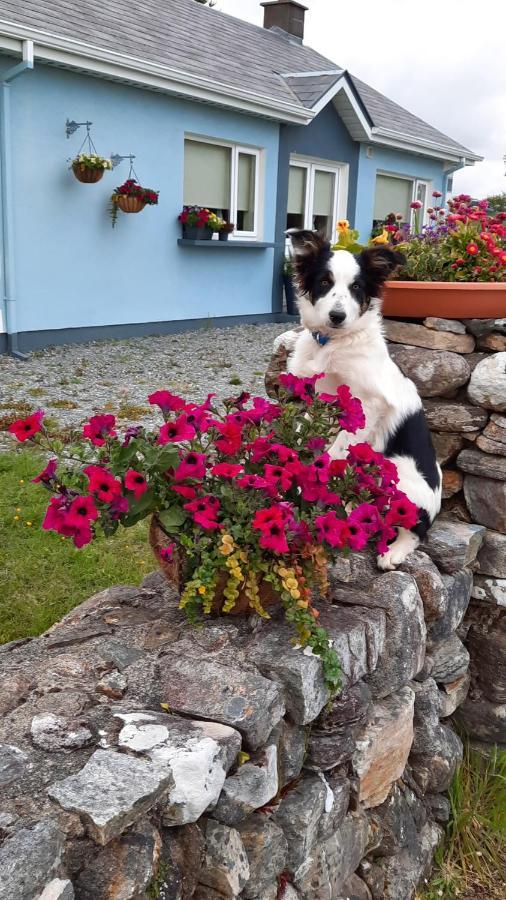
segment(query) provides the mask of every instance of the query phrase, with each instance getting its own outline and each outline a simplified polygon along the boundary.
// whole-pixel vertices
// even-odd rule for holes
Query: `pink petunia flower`
[[[83,426],[83,436],[87,438],[96,446],[103,446],[107,438],[116,436],[116,432],[114,428],[116,420],[114,416],[109,414],[92,416],[88,423]]]
[[[145,477],[140,473],[133,469],[129,469],[126,473],[124,481],[126,489],[133,492],[135,499],[139,499],[148,489],[148,484]]]
[[[24,419],[18,420],[9,425],[7,430],[17,438],[21,442],[23,442],[34,437],[34,435],[41,431],[42,427],[42,421],[45,414],[43,410],[39,410]]]
[[[206,471],[206,455],[191,451],[183,457],[181,462],[175,471],[174,475],[175,481],[181,481],[187,479],[201,479],[205,477]]]
[[[188,422],[187,416],[183,414],[172,422],[167,422],[160,427],[158,443],[163,445],[172,442],[181,442],[187,440],[192,440],[196,435],[196,431],[194,426]]]

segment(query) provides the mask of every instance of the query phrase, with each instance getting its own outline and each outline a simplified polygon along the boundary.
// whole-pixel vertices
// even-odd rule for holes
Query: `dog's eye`
[[[353,293],[359,293],[361,289],[359,284],[357,283],[353,283],[350,287],[350,291]]]
[[[322,288],[326,288],[330,286],[330,281],[327,279],[322,279],[320,283],[320,285]]]

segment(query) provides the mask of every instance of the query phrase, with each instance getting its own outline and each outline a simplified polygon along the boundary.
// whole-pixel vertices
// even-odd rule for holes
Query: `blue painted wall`
[[[368,144],[360,144],[358,171],[358,182],[354,223],[360,234],[360,239],[365,242],[369,239],[372,227],[375,195],[376,176],[378,171],[388,172],[418,178],[432,182],[432,190],[438,190],[444,193],[446,180],[442,161],[409,153],[380,147],[376,145],[372,146],[372,158],[367,157]]]
[[[280,132],[276,229],[276,241],[283,243],[286,226],[288,195],[289,160],[291,154],[299,154],[336,162],[344,162],[349,164],[348,215],[350,222],[354,221],[357,188],[359,144],[352,139],[332,103],[329,103],[308,126],[281,126]],[[280,310],[282,306],[282,268],[285,250],[277,248],[275,254],[273,280],[273,309]]]
[[[263,241],[274,240],[279,127],[276,123],[48,67],[37,66],[33,72],[25,74],[11,86],[14,157],[14,228],[19,332],[266,313],[271,313],[273,249],[220,251],[180,248],[177,243],[180,232],[177,216],[182,206],[184,133],[189,132],[265,148],[265,195]],[[83,129],[67,140],[63,130],[67,117],[78,121],[93,120],[93,139],[101,155],[136,153],[135,167],[142,183],[160,191],[159,207],[147,207],[138,216],[119,213],[116,228],[112,230],[108,210],[109,195],[128,175],[127,161],[95,185],[80,185],[68,169],[66,161],[78,151]]]

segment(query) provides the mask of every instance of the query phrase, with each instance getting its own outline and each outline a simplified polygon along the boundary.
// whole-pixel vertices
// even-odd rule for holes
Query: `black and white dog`
[[[329,451],[333,458],[346,457],[349,445],[364,441],[395,462],[399,475],[399,487],[420,510],[419,522],[412,530],[398,528],[398,535],[385,555],[377,557],[380,569],[394,569],[418,546],[440,509],[442,478],[419,395],[413,382],[404,375],[390,357],[383,334],[380,295],[384,283],[403,260],[402,254],[386,245],[363,250],[357,257],[346,251],[332,251],[328,240],[317,232],[292,230],[288,233],[292,243],[299,310],[304,331],[287,332],[276,339],[276,348],[282,343],[290,353],[288,371],[304,378],[322,372],[326,375],[317,385],[319,391],[332,392],[340,384],[349,384],[352,394],[361,400],[366,418],[366,427],[353,435],[342,431]]]

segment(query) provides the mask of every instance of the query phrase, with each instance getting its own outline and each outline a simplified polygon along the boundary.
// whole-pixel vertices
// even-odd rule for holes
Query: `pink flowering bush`
[[[45,429],[41,410],[9,427],[18,440],[35,442],[51,454],[47,467],[34,480],[52,493],[42,527],[70,538],[78,548],[92,541],[99,528],[107,535],[153,515],[166,538],[158,556],[168,562],[181,553],[185,560],[185,579],[180,604],[192,618],[212,612],[218,592],[223,596],[222,612],[232,612],[241,593],[258,614],[268,617],[260,596],[265,585],[281,600],[287,620],[294,624],[299,642],[321,657],[330,689],[339,685],[339,662],[311,600],[314,588],[325,594],[327,565],[337,556],[373,546],[379,554],[384,553],[398,526],[411,527],[417,522],[418,510],[399,489],[396,467],[364,442],[351,446],[346,460],[332,460],[326,450],[342,429],[353,434],[365,425],[362,406],[344,385],[335,394],[317,393],[319,375],[309,378],[281,375],[279,404],[244,393],[217,406],[211,394],[203,404],[190,403],[166,391],[156,391],[148,400],[162,411],[163,424],[152,431],[138,425],[118,434],[114,415],[93,416],[84,426],[82,441],[71,447],[52,441]]]

